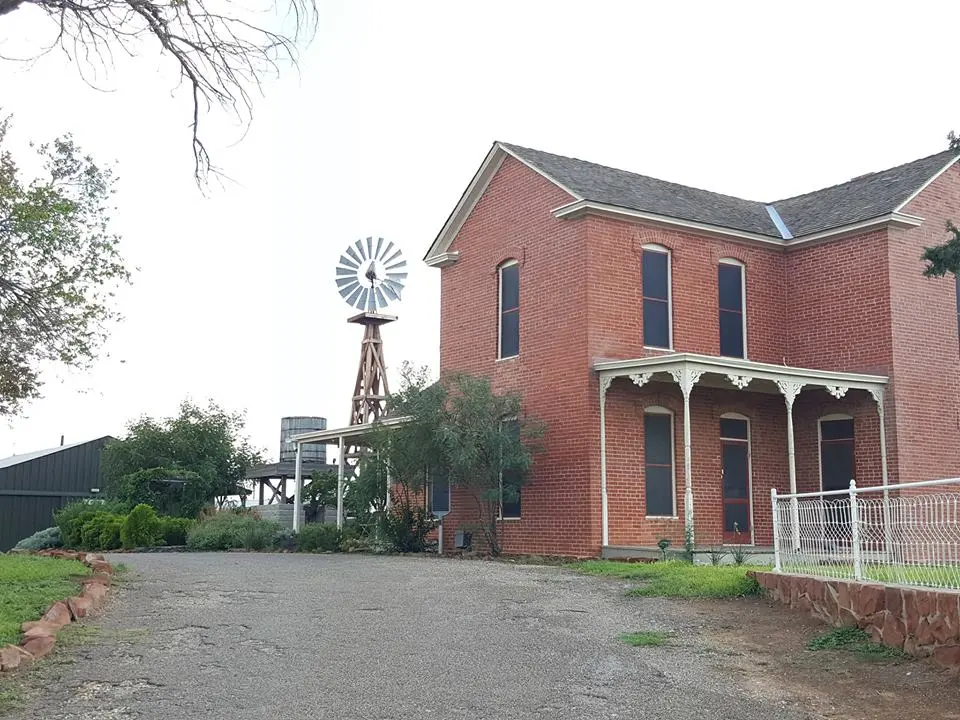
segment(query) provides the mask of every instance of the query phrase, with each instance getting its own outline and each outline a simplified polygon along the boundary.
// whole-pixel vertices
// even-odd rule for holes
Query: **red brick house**
[[[738,542],[764,548],[772,544],[770,491],[846,488],[852,477],[862,486],[960,475],[960,359],[955,281],[923,278],[922,248],[943,241],[947,219],[960,220],[960,168],[955,155],[942,153],[811,193],[770,203],[748,201],[530,149],[495,143],[424,259],[441,272],[441,372],[462,371],[490,376],[498,389],[522,392],[525,410],[548,424],[544,447],[518,502],[505,505],[501,524],[505,552],[591,556],[640,553],[663,537],[682,547],[686,521],[699,548]],[[447,529],[473,521],[470,505],[454,490]]]

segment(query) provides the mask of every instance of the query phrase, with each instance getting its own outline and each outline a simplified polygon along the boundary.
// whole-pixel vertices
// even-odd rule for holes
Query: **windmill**
[[[381,238],[366,237],[348,246],[340,257],[336,270],[336,283],[340,294],[348,304],[362,312],[349,318],[348,322],[364,325],[364,329],[359,366],[351,406],[351,425],[367,424],[376,420],[383,414],[386,398],[389,393],[380,327],[398,318],[381,313],[391,301],[399,301],[407,277],[406,263],[399,248]]]

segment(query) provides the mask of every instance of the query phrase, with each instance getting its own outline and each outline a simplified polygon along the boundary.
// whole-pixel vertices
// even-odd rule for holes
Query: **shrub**
[[[186,545],[190,550],[205,551],[212,551],[244,548],[261,549],[272,546],[278,535],[283,529],[279,523],[271,521],[264,521],[249,513],[238,514],[231,512],[221,512],[194,524],[188,532]],[[252,547],[247,543],[252,543],[259,547]]]
[[[121,528],[120,537],[123,546],[128,548],[141,547],[148,547],[156,545],[162,540],[161,523],[155,511],[150,505],[140,504],[131,510]]]
[[[121,536],[122,529],[127,517],[120,515],[111,515],[102,524],[99,539],[99,550],[112,550],[121,548],[122,545]]]
[[[387,513],[383,518],[382,525],[385,540],[391,545],[392,549],[398,552],[422,552],[425,548],[427,535],[434,526],[432,519],[422,507],[401,506]]]
[[[59,527],[55,526],[39,531],[17,543],[13,550],[40,550],[61,547],[62,545],[61,531]]]
[[[316,523],[303,525],[297,537],[297,552],[324,552],[340,550],[341,534],[336,525]]]
[[[129,508],[125,503],[114,501],[92,500],[81,500],[67,504],[53,512],[55,524],[60,528],[63,546],[70,548],[80,548],[82,541],[81,534],[84,523],[91,519],[98,513],[115,514],[119,515],[126,514]]]
[[[121,530],[126,516],[103,512],[98,512],[84,522],[81,529],[81,535],[80,548],[93,551],[118,549],[121,545]]]
[[[186,544],[188,532],[195,522],[194,520],[187,518],[163,516],[159,518],[160,522],[160,532],[165,546],[182,546]]]

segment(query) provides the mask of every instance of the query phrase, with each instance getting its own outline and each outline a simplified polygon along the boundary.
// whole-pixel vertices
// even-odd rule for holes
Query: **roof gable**
[[[73,448],[92,443],[103,441],[109,441],[115,439],[110,436],[104,436],[102,437],[93,439],[36,451],[11,456],[4,458],[0,458],[0,469],[9,467],[34,460]]]
[[[627,211],[637,217],[674,221],[694,229],[725,234],[787,246],[873,224],[892,222],[902,227],[916,226],[921,219],[900,215],[902,208],[938,176],[957,161],[958,156],[951,151],[942,152],[886,170],[861,176],[845,183],[770,203],[749,200],[682,185],[577,159],[496,141],[424,258],[428,264],[441,267],[456,261],[457,253],[448,252],[453,240],[505,158],[512,156],[568,193],[578,207],[557,208],[554,212],[558,217],[574,217],[586,206]]]

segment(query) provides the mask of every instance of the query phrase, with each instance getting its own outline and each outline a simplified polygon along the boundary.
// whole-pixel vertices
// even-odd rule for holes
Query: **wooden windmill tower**
[[[362,312],[349,318],[348,322],[359,324],[364,327],[358,371],[352,399],[350,425],[370,424],[380,418],[386,410],[385,403],[389,392],[380,327],[398,318],[381,312],[390,302],[399,300],[407,276],[406,263],[399,248],[381,238],[368,237],[349,245],[341,256],[336,271],[336,280],[340,294],[347,303]],[[355,460],[359,455],[359,448],[351,447],[347,455]]]

